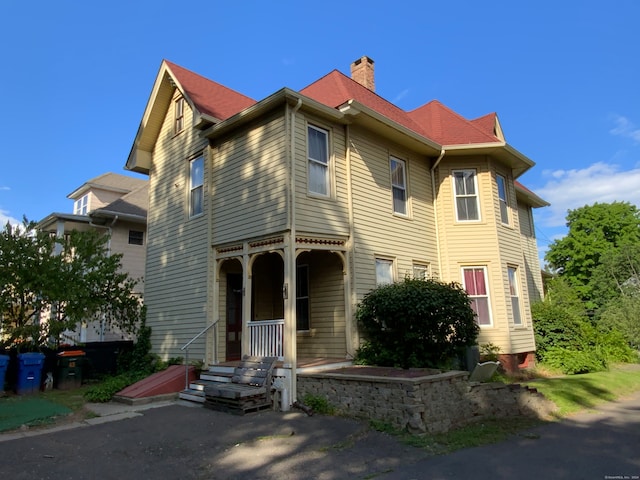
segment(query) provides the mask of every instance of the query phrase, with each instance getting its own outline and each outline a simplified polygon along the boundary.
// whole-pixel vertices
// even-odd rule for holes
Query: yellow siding
[[[287,220],[287,191],[288,175],[286,139],[284,133],[284,119],[283,110],[236,136],[213,147],[213,166],[211,195],[213,212],[213,243],[217,244],[264,235],[284,230]]]
[[[354,263],[356,283],[355,287],[358,300],[376,286],[375,257],[393,258],[398,281],[412,273],[413,262],[437,266],[437,254],[435,224],[432,200],[429,160],[394,145],[373,140],[364,132],[352,128],[350,136],[354,231]],[[394,214],[393,207],[389,159],[391,155],[405,161],[408,196],[408,217]]]
[[[441,236],[442,280],[462,283],[462,266],[485,266],[487,270],[492,321],[492,326],[482,326],[478,343],[493,343],[499,346],[503,353],[514,353],[534,350],[534,346],[528,298],[527,280],[524,274],[524,260],[520,245],[519,219],[512,176],[509,171],[499,167],[497,163],[486,157],[451,157],[444,160],[437,170],[439,230]],[[476,222],[456,222],[455,201],[452,177],[453,171],[462,169],[476,169],[479,196],[480,220]],[[516,327],[513,322],[507,270],[508,265],[518,268],[523,327]],[[500,216],[497,187],[495,179],[496,172],[507,178],[510,225],[503,225]]]
[[[145,296],[148,307],[147,323],[152,329],[152,342],[155,352],[165,358],[185,355],[179,349],[201,330],[211,320],[207,318],[207,288],[208,230],[206,214],[190,219],[188,215],[189,185],[189,167],[188,160],[205,148],[206,144],[191,127],[193,114],[185,104],[185,130],[177,135],[173,134],[173,109],[169,108],[153,153],[153,160],[150,173],[150,206],[148,216],[148,234]],[[209,208],[209,161],[205,155],[204,170],[204,212]],[[204,337],[193,344],[189,354],[192,359],[204,358],[205,350]]]
[[[348,217],[348,196],[345,151],[345,135],[343,126],[332,126],[307,117],[299,113],[296,118],[295,148],[296,162],[296,227],[299,232],[346,236],[349,232]],[[308,193],[307,127],[310,124],[329,131],[331,194],[328,198]]]
[[[337,255],[324,252],[312,252],[303,254],[298,259],[298,264],[305,264],[309,266],[310,332],[306,333],[299,333],[297,337],[298,358],[321,356],[332,358],[346,358],[346,332],[344,294],[344,278],[341,260]]]
[[[531,207],[519,202],[518,207],[520,220],[521,246],[524,256],[525,268],[528,287],[530,300],[534,301],[543,299],[543,287],[540,264],[536,240],[534,231],[533,214]]]

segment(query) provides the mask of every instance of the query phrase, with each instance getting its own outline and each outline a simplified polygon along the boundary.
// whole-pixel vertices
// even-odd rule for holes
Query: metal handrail
[[[219,319],[217,319],[201,331],[182,347],[180,349],[181,351],[185,350],[185,390],[189,388],[189,360],[188,349],[191,344],[210,329],[218,323]],[[217,337],[214,330],[214,357],[217,357]]]

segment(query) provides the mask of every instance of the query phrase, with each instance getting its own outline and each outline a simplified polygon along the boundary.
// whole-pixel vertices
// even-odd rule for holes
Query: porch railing
[[[185,389],[189,389],[189,348],[192,343],[201,336],[218,323],[218,320],[216,320],[210,324],[197,334],[188,342],[183,346],[182,345],[181,350],[185,351]],[[214,330],[214,358],[218,359],[217,358],[217,330]]]
[[[253,321],[248,323],[250,339],[250,347],[251,355],[260,356],[276,356],[280,361],[284,359],[283,339],[284,337],[284,319]]]

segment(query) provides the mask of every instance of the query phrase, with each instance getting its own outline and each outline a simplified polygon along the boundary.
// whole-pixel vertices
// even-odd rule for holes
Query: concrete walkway
[[[589,479],[640,478],[640,393],[622,402],[608,404],[594,412],[579,415],[558,423],[544,425],[500,444],[464,450],[442,456],[431,456],[420,450],[400,444],[395,438],[371,430],[364,423],[338,417],[308,416],[298,412],[278,413],[269,411],[240,417],[221,413],[179,402],[130,406],[111,403],[92,406],[100,416],[77,424],[44,432],[22,432],[0,435],[0,468],[4,478],[21,479],[106,479],[143,478],[172,479],[276,479],[280,480],[397,479]]]

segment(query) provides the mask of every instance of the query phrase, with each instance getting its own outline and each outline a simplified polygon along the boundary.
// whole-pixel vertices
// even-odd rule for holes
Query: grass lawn
[[[559,407],[557,419],[601,404],[618,399],[640,390],[640,364],[624,364],[611,367],[610,371],[568,376],[557,376],[546,378],[536,378],[536,372],[532,372],[533,379],[522,380],[517,383],[523,383],[536,388]],[[404,443],[418,447],[434,454],[442,454],[461,449],[500,442],[515,435],[529,436],[528,430],[545,422],[533,418],[517,417],[490,419],[445,433],[432,435],[415,435],[395,430],[384,424],[372,422],[372,428],[380,431],[398,436]],[[542,367],[537,373],[548,374]],[[510,381],[504,377],[500,377],[505,383]]]
[[[615,400],[640,390],[640,364],[625,364],[614,366],[608,371],[551,378],[543,378],[527,381],[528,385],[536,388],[559,407],[558,415],[562,417],[586,409],[592,408],[603,403]]]

